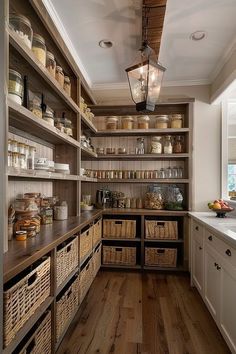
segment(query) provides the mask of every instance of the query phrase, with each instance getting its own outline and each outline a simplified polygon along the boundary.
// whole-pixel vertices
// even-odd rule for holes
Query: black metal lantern
[[[156,105],[158,100],[162,81],[163,75],[166,69],[158,63],[157,57],[153,49],[149,47],[147,41],[144,41],[141,49],[140,50],[141,56],[134,65],[126,69],[126,71],[129,83],[132,99],[136,105],[136,110],[145,112],[146,111],[154,111]]]

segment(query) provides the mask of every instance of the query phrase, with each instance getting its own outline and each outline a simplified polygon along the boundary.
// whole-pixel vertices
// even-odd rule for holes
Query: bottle
[[[164,148],[164,154],[171,154],[173,153],[173,149],[172,138],[170,135],[168,135],[165,137]]]

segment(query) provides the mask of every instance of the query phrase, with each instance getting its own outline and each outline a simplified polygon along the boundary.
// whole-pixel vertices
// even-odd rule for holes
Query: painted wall
[[[163,87],[161,93],[161,98],[191,97],[196,99],[194,106],[194,119],[193,156],[193,209],[197,211],[207,210],[207,202],[220,197],[220,189],[221,171],[220,167],[221,145],[221,109],[220,105],[210,105],[210,86],[205,85],[203,86],[177,87]],[[105,90],[93,91],[99,104],[131,104],[130,95],[128,89],[118,89],[116,90]]]

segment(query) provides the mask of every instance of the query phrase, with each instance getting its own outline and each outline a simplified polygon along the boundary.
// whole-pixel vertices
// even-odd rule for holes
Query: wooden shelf
[[[156,216],[186,216],[188,213],[188,211],[179,211],[161,210],[141,209],[135,209],[117,208],[111,208],[107,209],[104,209],[103,211],[103,215],[117,215],[121,214],[134,215]]]
[[[82,182],[97,182],[98,181],[97,178],[93,178],[84,176],[79,176],[78,179]]]
[[[8,176],[14,178],[20,178],[37,179],[41,179],[58,180],[73,181],[77,181],[79,180],[79,176],[75,175],[63,174],[61,173],[51,172],[40,170],[19,170],[12,168],[8,168]]]
[[[121,160],[123,161],[128,160],[126,161],[133,160],[181,160],[189,158],[189,154],[187,153],[181,153],[177,154],[139,154],[121,154],[97,155],[97,159],[100,160]]]
[[[42,119],[38,118],[30,111],[24,107],[16,103],[9,98],[8,97],[9,117],[9,125],[35,136],[46,141],[53,144],[70,144],[76,148],[80,148],[80,143],[74,139],[65,134],[61,132],[55,127],[50,126],[49,124]]]
[[[112,241],[127,242],[141,242],[141,238],[129,238],[131,239],[125,238],[102,238],[102,241]]]
[[[168,239],[170,240],[166,239],[144,239],[144,242],[151,243],[182,243],[185,241],[182,239],[172,240]]]
[[[62,88],[59,84],[56,79],[52,77],[48,71],[43,65],[36,57],[32,51],[25,45],[23,41],[19,40],[18,35],[12,30],[9,27],[7,30],[9,34],[9,42],[17,51],[31,66],[44,80],[53,90],[64,102],[68,107],[78,114],[80,113],[79,107],[67,93]]]
[[[137,269],[137,270],[141,269],[141,265],[133,265],[135,266],[128,265],[124,265],[108,264],[103,265],[102,263],[101,268],[114,269],[127,269],[125,270],[132,269]]]
[[[176,179],[172,178],[174,179],[98,179],[97,182],[104,183],[141,183],[139,184],[148,183],[169,184],[187,184],[190,182],[189,179]]]
[[[168,128],[166,129],[146,129],[148,130],[138,129],[126,130],[122,129],[112,130],[98,130],[96,136],[102,136],[100,137],[111,136],[134,136],[153,135],[162,135],[169,134],[178,135],[183,133],[187,133],[191,130],[188,128],[182,128],[178,129]]]
[[[81,144],[81,156],[83,159],[86,158],[90,159],[93,158],[97,158],[97,154],[89,149],[84,147]]]
[[[86,117],[84,113],[80,110],[81,120],[83,127],[84,125],[85,130],[89,130],[88,129],[93,133],[96,133],[97,135],[97,129],[93,123]]]

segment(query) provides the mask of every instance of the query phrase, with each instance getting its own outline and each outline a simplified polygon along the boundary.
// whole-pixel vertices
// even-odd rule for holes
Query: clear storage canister
[[[51,52],[47,51],[46,56],[46,67],[50,74],[55,78],[56,68],[56,63],[55,58],[53,54]]]
[[[49,124],[52,126],[54,126],[54,111],[52,110],[48,107],[45,113],[43,113],[43,120],[44,120]]]
[[[106,129],[109,130],[114,130],[118,129],[118,118],[116,117],[108,117],[106,120]]]
[[[171,128],[178,129],[182,128],[183,126],[183,116],[180,114],[173,114],[171,117]]]
[[[165,135],[164,148],[164,154],[172,154],[173,152],[173,148],[172,137],[168,135],[166,137]]]
[[[58,82],[63,89],[64,86],[64,75],[62,67],[58,66],[56,66],[56,72],[55,77]]]
[[[23,15],[19,14],[10,14],[9,16],[9,20],[10,28],[15,31],[20,39],[24,42],[27,47],[31,49],[32,47],[32,42],[33,32],[30,21],[29,22],[28,18]]]
[[[168,115],[159,115],[161,116],[156,116],[155,119],[155,128],[158,129],[166,129],[168,128],[168,124],[169,120]]]
[[[131,130],[133,129],[133,123],[134,121],[132,117],[130,116],[126,116],[128,117],[122,117],[122,129]]]
[[[64,89],[69,96],[71,96],[71,82],[69,77],[68,76],[64,76]]]
[[[138,117],[138,129],[149,129],[149,124],[150,120],[149,116],[145,115],[147,116],[144,116]]]
[[[65,119],[64,128],[65,135],[66,134],[69,136],[73,136],[73,132],[72,121],[67,119]]]
[[[12,69],[9,69],[9,73],[8,90],[8,96],[17,103],[21,105],[22,104],[23,90],[23,83],[21,74],[16,71]]]
[[[38,34],[34,34],[33,37],[32,50],[39,61],[45,66],[46,66],[46,47],[44,38],[40,35]]]
[[[29,108],[32,113],[39,118],[42,118],[42,111],[41,104],[39,100],[37,101],[38,100],[34,100],[29,102]]]
[[[152,137],[151,144],[150,153],[157,154],[161,154],[162,152],[162,137],[160,136],[155,136],[157,137]]]

